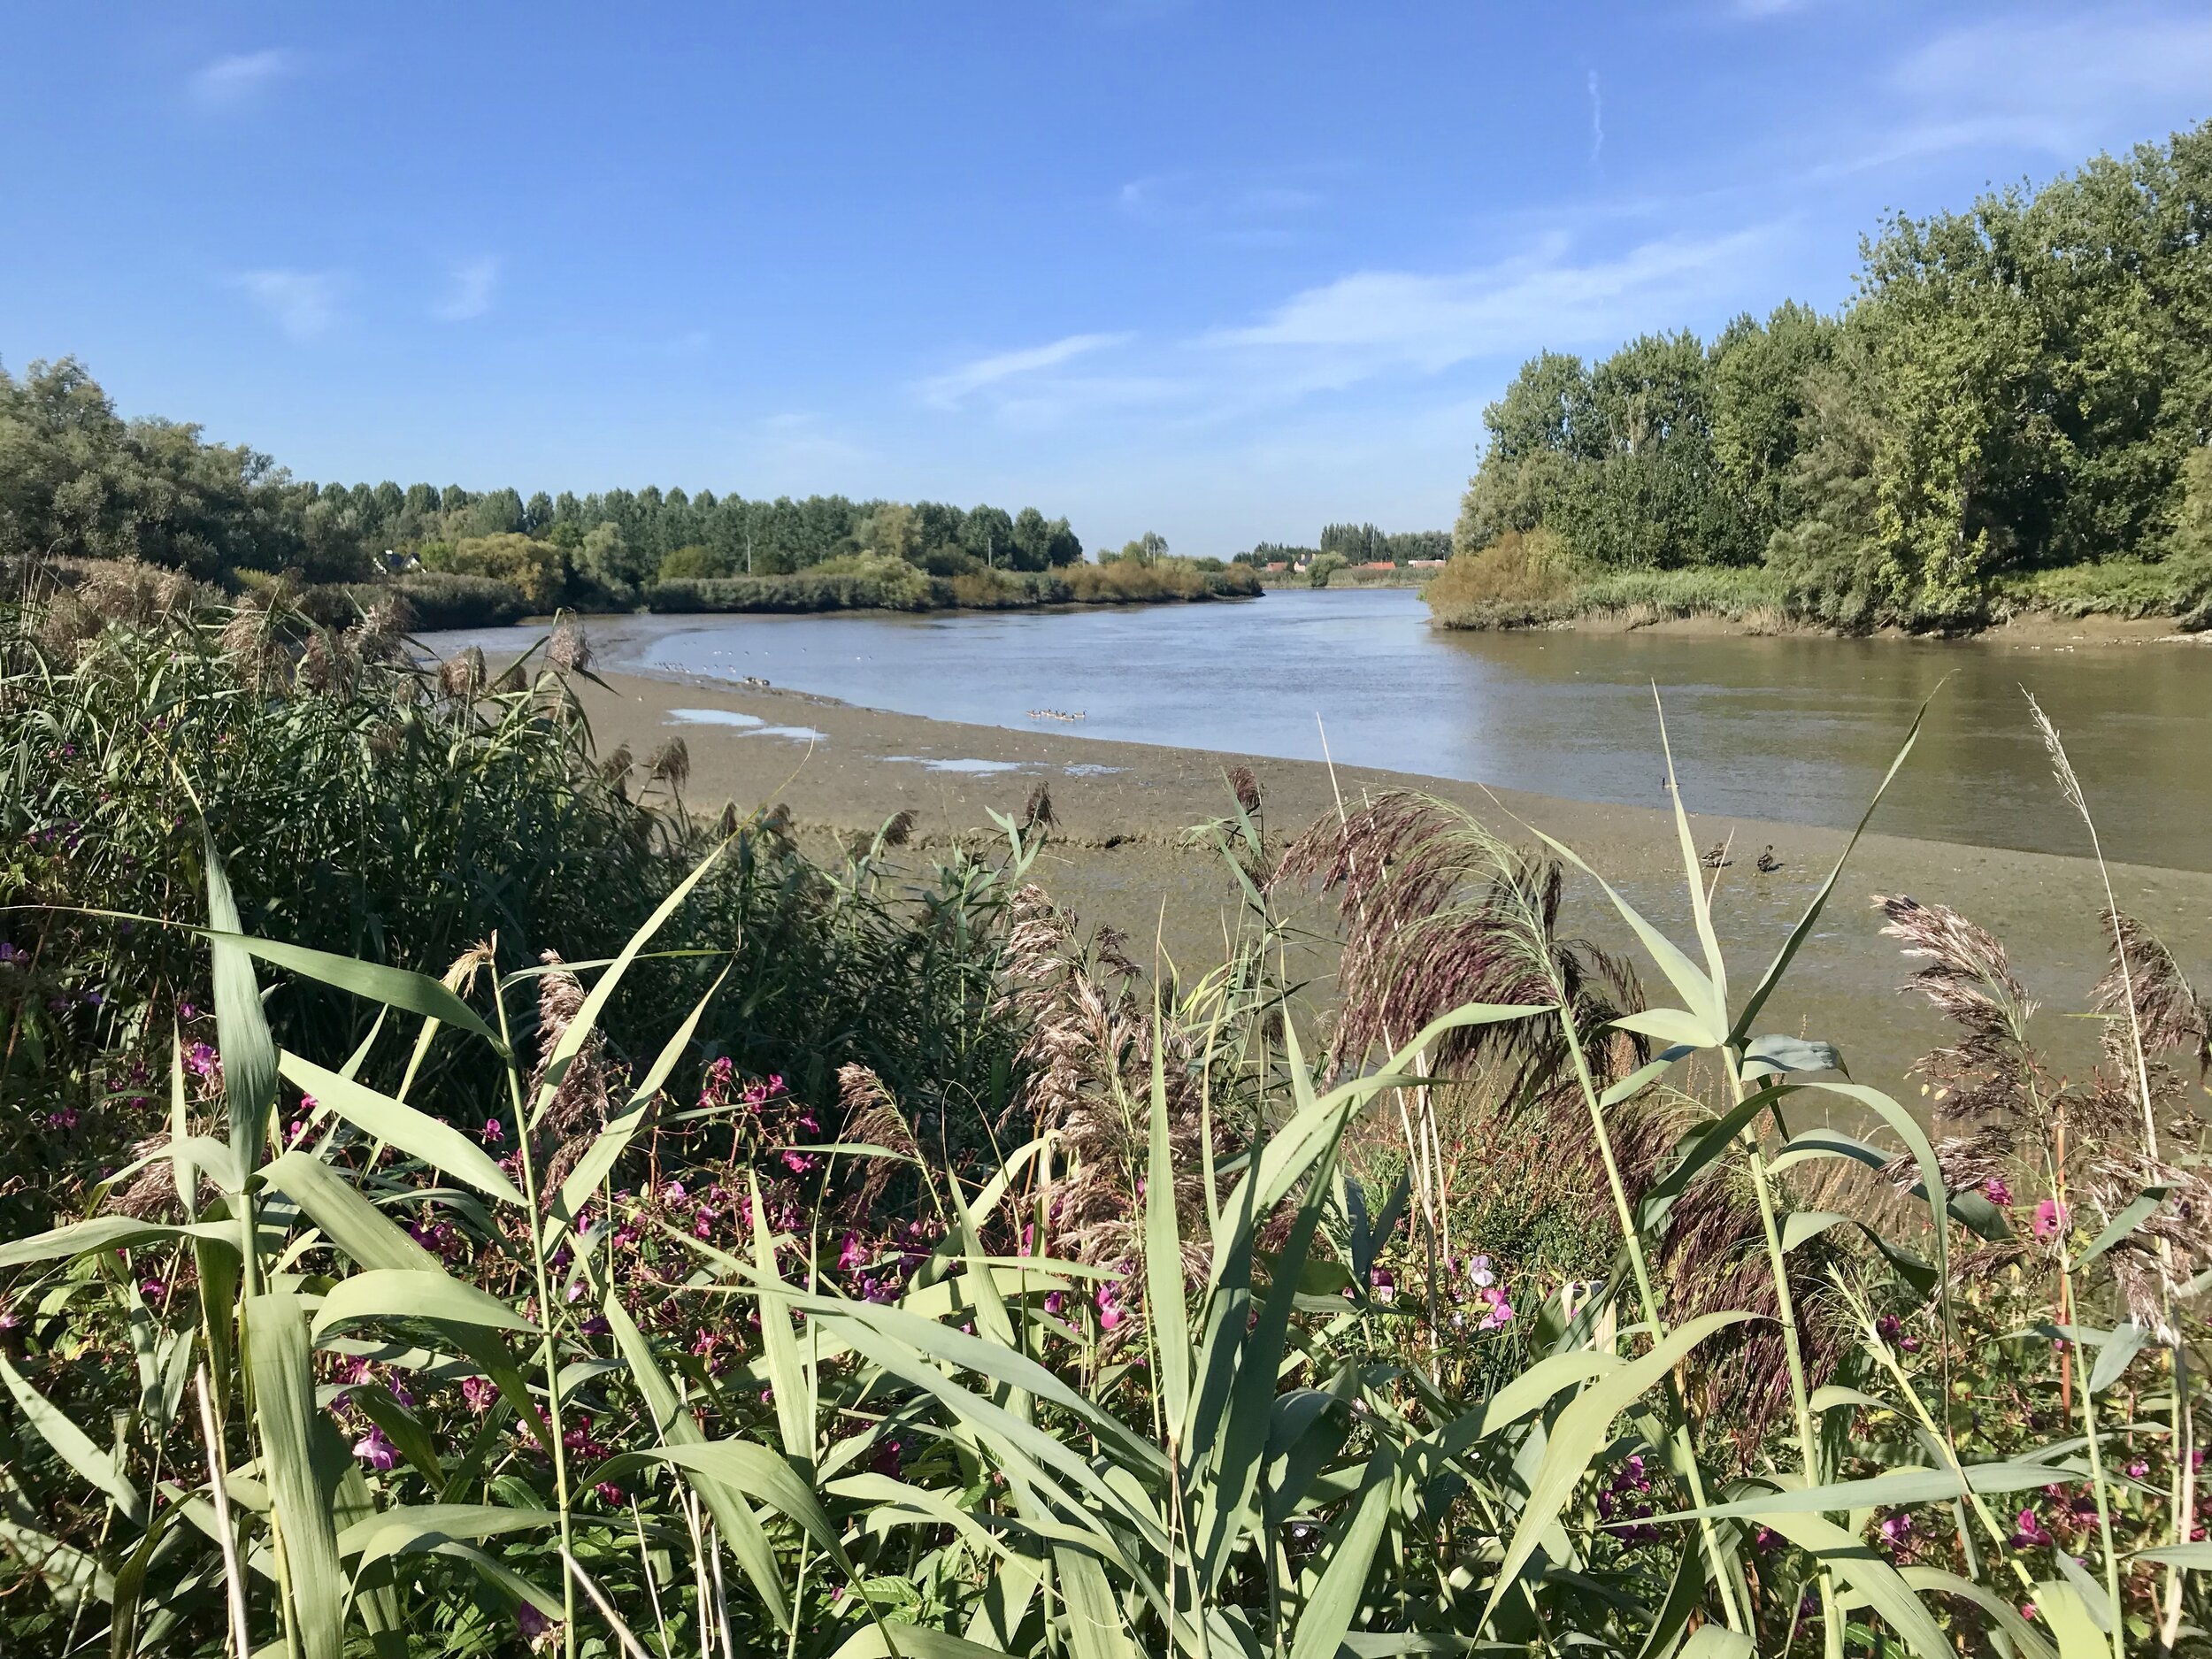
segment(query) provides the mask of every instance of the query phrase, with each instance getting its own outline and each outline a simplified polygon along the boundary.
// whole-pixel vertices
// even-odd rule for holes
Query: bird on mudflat
[[[1717,843],[1701,856],[1701,862],[1706,868],[1717,870],[1733,863],[1727,856],[1727,847],[1725,841]]]
[[[1783,869],[1783,864],[1773,856],[1774,848],[1770,843],[1756,861],[1755,868],[1762,873],[1772,873]]]

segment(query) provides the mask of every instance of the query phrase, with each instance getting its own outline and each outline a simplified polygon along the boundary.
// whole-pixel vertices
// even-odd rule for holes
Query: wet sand
[[[1079,726],[1039,721],[1036,732],[944,722],[855,706],[789,689],[608,675],[607,688],[580,687],[603,753],[623,741],[641,757],[672,735],[684,738],[692,764],[685,801],[696,812],[786,803],[800,826],[817,834],[871,831],[903,809],[915,811],[919,849],[992,835],[989,809],[1018,815],[1040,783],[1049,788],[1057,826],[1037,877],[1086,923],[1108,923],[1194,970],[1216,961],[1238,904],[1236,886],[1214,850],[1188,842],[1187,830],[1230,810],[1225,772],[1246,764],[1261,782],[1270,843],[1279,844],[1347,800],[1390,788],[1418,788],[1465,805],[1506,838],[1532,843],[1529,825],[1563,840],[1675,938],[1691,941],[1684,876],[1671,813],[1655,808],[1587,803],[1435,778],[1319,764],[1083,738]],[[2040,1034],[2060,1065],[2078,1074],[2093,1053],[2093,1022],[2071,1019],[2102,970],[2098,868],[2089,860],[1870,833],[1860,844],[1829,908],[1761,1025],[1840,1043],[1855,1078],[1911,1098],[1919,1088],[1905,1073],[1913,1057],[1944,1040],[1941,1025],[1919,1000],[1896,992],[1911,967],[1878,933],[1870,895],[1903,892],[1959,910],[2004,940],[2029,989],[2048,1006]],[[1731,839],[1732,864],[1718,873],[1715,919],[1740,1002],[1843,849],[1844,833],[1800,825],[1704,817],[1692,813],[1697,847]],[[2119,903],[2169,941],[2194,981],[2212,979],[2212,873],[2116,864],[2111,872]],[[1630,936],[1586,881],[1573,899],[1572,927],[1616,949]],[[1331,963],[1325,943],[1292,968],[1325,1002]],[[1942,788],[1945,780],[1909,764],[1893,790]],[[1323,904],[1303,902],[1296,918],[1318,933],[1332,921]],[[1783,870],[1762,876],[1754,863],[1770,842]],[[1668,995],[1655,969],[1638,962],[1653,1001]]]

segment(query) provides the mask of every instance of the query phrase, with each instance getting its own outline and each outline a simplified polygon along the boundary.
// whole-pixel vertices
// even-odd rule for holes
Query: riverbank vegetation
[[[1257,583],[1170,557],[1154,535],[1088,565],[1067,520],[1038,511],[817,497],[762,501],[652,488],[574,495],[392,483],[342,485],[298,480],[250,447],[208,442],[193,424],[122,417],[79,362],[33,363],[19,380],[0,368],[0,557],[36,558],[66,567],[126,559],[172,569],[231,591],[268,592],[281,578],[365,608],[384,598],[402,598],[422,626],[487,626],[558,610],[937,608],[1066,603],[1127,603],[1257,594]]]
[[[1496,1652],[1663,1655],[2001,1652],[2042,1659],[2178,1649],[2207,1619],[2200,1529],[2208,1189],[2197,1164],[2207,1011],[2164,944],[2113,915],[2094,1072],[2057,1077],[1999,941],[1936,903],[1892,896],[1877,915],[1957,1036],[1925,1061],[1933,1134],[1810,1036],[1765,1033],[1759,1013],[1839,888],[1832,879],[1763,973],[1720,961],[1686,825],[1686,945],[1655,928],[1555,841],[1509,844],[1456,809],[1412,795],[1367,799],[1281,846],[1253,779],[1234,774],[1210,840],[1240,901],[1218,963],[1143,965],[1126,940],[1084,930],[1038,886],[1052,810],[1041,790],[1000,820],[996,851],[920,866],[906,819],[810,857],[785,812],[688,800],[685,751],[599,754],[570,692],[590,649],[565,625],[514,662],[414,663],[394,610],[331,626],[277,599],[222,603],[172,571],[42,588],[0,620],[0,1645],[23,1655],[1235,1655]],[[1319,895],[1340,918],[1345,954],[1329,993],[1276,979],[1279,940]],[[1634,964],[1577,941],[1583,904],[1611,906],[1645,946]]]
[[[2201,229],[2212,211],[2212,122],[2047,183],[1988,195],[1966,211],[1890,219],[1866,244],[1857,296],[1834,316],[1786,303],[1763,321],[1743,316],[1707,342],[1687,332],[1643,336],[1598,362],[1549,351],[1531,359],[1484,417],[1489,437],[1454,533],[1455,575],[1432,593],[1442,626],[1505,626],[1614,607],[1621,593],[1647,587],[1702,607],[1706,595],[1838,630],[1970,631],[2020,609],[2174,616],[2184,629],[2212,626],[2212,250]],[[1492,550],[1541,531],[1552,540],[1544,578],[1516,583],[1524,556]]]

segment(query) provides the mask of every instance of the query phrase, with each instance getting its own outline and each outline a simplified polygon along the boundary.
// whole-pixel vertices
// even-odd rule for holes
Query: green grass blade
[[[749,1187],[757,1296],[763,1337],[764,1360],[773,1394],[773,1405],[786,1455],[811,1470],[815,1456],[815,1422],[811,1376],[803,1363],[790,1322],[791,1302],[780,1276],[774,1243],[756,1178]]]
[[[1677,774],[1660,692],[1655,680],[1651,687],[1658,719],[1668,779],[1668,791],[1677,831],[1696,928],[1705,956],[1712,991],[1713,1010],[1718,1014],[1723,1030],[1726,1028],[1727,988],[1724,962],[1711,920],[1709,901]]]
[[[239,944],[219,938],[211,940],[213,998],[232,1148],[242,1168],[252,1169],[260,1162],[277,1092],[277,1058],[249,953]],[[211,834],[204,833],[210,926],[216,932],[235,936],[243,933],[232,892]]]
[[[0,1354],[0,1379],[26,1420],[70,1468],[103,1494],[134,1524],[144,1520],[140,1494],[109,1454],[90,1439],[65,1413],[48,1401]]]
[[[1955,1659],[1955,1651],[1923,1602],[1896,1569],[1859,1537],[1820,1516],[1791,1509],[1760,1517],[1761,1523],[1802,1549],[1865,1601],[1920,1659]]]
[[[336,1538],[341,1556],[357,1556],[357,1575],[379,1561],[403,1555],[433,1552],[440,1544],[457,1540],[472,1542],[498,1534],[556,1528],[560,1519],[557,1511],[495,1505],[433,1504],[396,1506],[349,1525]]]
[[[1811,933],[1849,858],[1886,792],[1912,751],[1929,707],[1941,688],[1940,683],[1916,711],[1905,739],[1829,875],[1747,999],[1730,1034],[1730,1045],[1740,1047],[1796,954]]]
[[[306,1303],[296,1294],[267,1294],[249,1297],[246,1305],[246,1357],[253,1386],[255,1411],[272,1499],[273,1521],[282,1543],[293,1627],[303,1659],[342,1659],[342,1576],[333,1520],[334,1495],[319,1477],[311,1443],[318,1426],[329,1427],[315,1405]]]
[[[1164,1048],[1158,995],[1155,990],[1148,1157],[1145,1205],[1147,1310],[1158,1363],[1163,1404],[1176,1447],[1179,1448],[1187,1435],[1192,1345],[1185,1295],[1181,1240],[1176,1209],[1176,1178],[1169,1128]]]
[[[1395,1485],[1394,1459],[1386,1448],[1371,1456],[1349,1521],[1329,1547],[1327,1563],[1313,1592],[1299,1613],[1290,1659],[1333,1659],[1360,1607],[1370,1571],[1387,1521]]]
[[[1645,1355],[1596,1380],[1561,1413],[1550,1433],[1542,1459],[1531,1482],[1516,1528],[1494,1579],[1481,1622],[1486,1624],[1503,1596],[1537,1548],[1542,1534],[1557,1518],[1584,1473],[1609,1442],[1611,1422],[1664,1378],[1699,1343],[1716,1332],[1753,1317],[1740,1311],[1706,1314],[1678,1326]]]
[[[326,1107],[368,1133],[498,1200],[519,1208],[527,1208],[525,1197],[482,1148],[452,1125],[288,1051],[280,1056],[281,1075]]]
[[[543,1079],[532,1111],[533,1120],[551,1102],[568,1067],[594,1033],[605,1006],[639,953],[683,904],[735,838],[718,842],[660,904],[642,926],[634,933],[608,968],[597,976],[545,1065]]]
[[[679,1471],[705,1503],[726,1545],[781,1630],[790,1630],[791,1616],[776,1558],[757,1517],[739,1491],[698,1469],[680,1466]],[[660,1368],[650,1345],[611,1290],[602,1305],[614,1339],[629,1368],[629,1376],[645,1400],[661,1442],[668,1446],[706,1444],[706,1437]]]
[[[480,1017],[439,979],[419,972],[294,944],[211,927],[190,929],[214,943],[238,949],[263,961],[372,1001],[469,1031],[503,1052],[496,1034]]]
[[[374,1269],[344,1279],[326,1294],[315,1316],[310,1334],[316,1342],[339,1325],[351,1321],[418,1318],[488,1328],[534,1332],[535,1327],[504,1302],[442,1271]]]

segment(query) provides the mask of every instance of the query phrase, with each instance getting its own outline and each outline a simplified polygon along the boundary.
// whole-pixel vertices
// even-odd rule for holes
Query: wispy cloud
[[[1605,137],[1602,123],[1602,104],[1599,73],[1593,68],[1588,72],[1586,83],[1590,110],[1590,125],[1591,139],[1589,159],[1593,166],[1598,163],[1601,156]]]
[[[925,402],[944,409],[956,408],[978,391],[1016,379],[1049,370],[1083,355],[1125,344],[1133,337],[1131,334],[1088,333],[1071,334],[1043,345],[984,357],[947,373],[922,380],[916,388]]]
[[[289,338],[303,341],[326,334],[335,319],[341,279],[335,273],[270,269],[243,273],[233,279],[230,284],[244,292]]]
[[[1329,197],[1322,187],[1341,171],[1321,163],[1271,169],[1175,170],[1145,175],[1125,182],[1114,192],[1113,204],[1122,215],[1143,226],[1187,229],[1234,242],[1283,239],[1301,221],[1325,205]]]
[[[1675,324],[1721,273],[1739,271],[1773,239],[1773,227],[1758,227],[1700,240],[1672,237],[1646,242],[1616,257],[1577,262],[1564,236],[1551,236],[1530,252],[1463,272],[1439,273],[1377,271],[1356,273],[1294,296],[1257,323],[1213,333],[1205,343],[1300,360],[1299,382],[1317,387],[1342,384],[1395,370],[1432,373],[1471,359],[1522,355],[1543,346],[1610,341],[1644,327]]]
[[[457,262],[450,271],[449,289],[434,309],[434,315],[442,321],[462,321],[480,317],[490,309],[499,280],[501,266],[496,256],[485,255]]]
[[[2119,12],[2064,20],[1992,23],[1946,31],[1904,58],[1890,76],[1892,86],[1921,116],[1903,127],[1876,159],[1893,159],[1997,142],[2039,150],[2071,163],[2108,139],[2113,127],[2198,116],[2212,81],[2212,12],[2198,8],[2181,14]]]
[[[299,63],[296,54],[283,49],[265,50],[219,58],[201,67],[190,78],[189,91],[193,101],[204,109],[228,108],[249,101],[273,83],[296,72]]]

